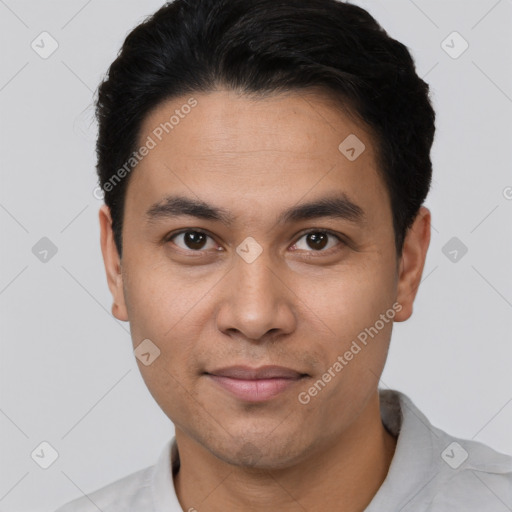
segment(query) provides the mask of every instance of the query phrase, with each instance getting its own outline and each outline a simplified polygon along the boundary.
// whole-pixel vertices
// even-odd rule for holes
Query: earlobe
[[[409,229],[405,238],[399,266],[399,274],[397,292],[397,302],[401,304],[402,310],[395,315],[395,321],[405,321],[412,315],[413,307],[413,303],[420,283],[425,262],[426,256],[430,241],[430,227],[431,215],[429,210],[425,207],[421,207],[412,225]]]
[[[100,233],[101,239],[101,247],[108,285],[113,298],[112,313],[118,320],[128,321],[128,315],[124,297],[123,278],[121,270],[121,261],[115,244],[112,226],[112,219],[108,206],[104,205],[99,210]]]

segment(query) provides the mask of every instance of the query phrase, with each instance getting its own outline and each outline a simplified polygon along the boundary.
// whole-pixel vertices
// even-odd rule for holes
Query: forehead
[[[139,133],[139,146],[150,144],[152,148],[137,166],[131,177],[128,194],[136,192],[140,199],[158,200],[159,196],[178,191],[203,199],[216,198],[216,204],[228,201],[235,196],[262,206],[269,203],[276,205],[281,204],[285,195],[291,200],[298,200],[304,196],[315,197],[334,188],[355,197],[363,192],[382,194],[384,187],[377,168],[374,143],[369,133],[361,124],[341,110],[338,103],[327,96],[314,92],[296,92],[255,98],[225,90],[213,92],[180,97],[162,103],[146,116]]]
[[[261,96],[240,94],[230,90],[225,90],[179,97],[163,102],[146,115],[139,132],[139,142],[144,142],[145,136],[152,136],[157,144],[167,142],[179,147],[181,152],[190,156],[216,156],[220,148],[227,154],[231,149],[240,157],[242,151],[264,150],[317,157],[332,148],[332,144],[350,134],[356,135],[370,143],[368,129],[346,110],[342,110],[342,104],[326,94],[314,89]],[[374,153],[371,146],[368,153]]]

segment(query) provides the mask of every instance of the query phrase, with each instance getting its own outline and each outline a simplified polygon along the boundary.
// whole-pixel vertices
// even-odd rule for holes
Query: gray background
[[[97,217],[100,201],[93,196],[96,128],[93,117],[92,94],[130,29],[161,5],[160,1],[67,0],[55,1],[0,0],[0,33],[2,52],[0,71],[0,148],[1,176],[0,199],[1,254],[0,299],[1,316],[0,475],[0,511],[53,511],[59,504],[152,463],[174,430],[145,387],[132,354],[128,326],[110,316],[111,301],[102,268]],[[512,206],[511,140],[512,130],[512,0],[450,1],[398,0],[384,2],[360,1],[392,35],[411,48],[420,75],[430,83],[438,117],[436,141],[433,149],[434,183],[427,204],[432,210],[434,227],[429,255],[413,318],[405,324],[396,324],[389,359],[380,385],[405,391],[437,426],[457,436],[480,441],[512,455],[512,343],[512,255],[511,232]],[[48,469],[42,469],[30,456],[43,440],[49,442],[60,456]],[[33,40],[42,47],[40,34],[46,30],[58,43],[58,49],[45,60],[30,47]],[[441,43],[456,30],[470,45],[457,59],[452,56],[463,48],[461,39],[447,38],[451,57]],[[44,254],[46,236],[58,250]],[[461,243],[469,250],[462,257]],[[452,237],[459,239],[444,248]]]

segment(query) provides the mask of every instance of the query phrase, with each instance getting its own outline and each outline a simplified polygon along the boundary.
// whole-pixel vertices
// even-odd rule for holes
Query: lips
[[[265,366],[258,368],[253,368],[246,366],[233,366],[211,371],[205,374],[213,383],[224,391],[241,400],[248,402],[261,402],[269,400],[273,398],[296,385],[300,381],[308,375],[288,368],[276,366]]]
[[[252,380],[277,378],[288,379],[297,379],[305,375],[288,368],[277,366],[265,366],[258,368],[253,368],[246,366],[233,366],[211,371],[206,373],[217,376],[243,380]]]

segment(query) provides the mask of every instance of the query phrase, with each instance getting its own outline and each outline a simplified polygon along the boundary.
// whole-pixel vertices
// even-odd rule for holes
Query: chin
[[[273,470],[292,466],[305,456],[305,449],[298,444],[300,441],[297,437],[289,433],[285,433],[279,438],[275,436],[269,437],[267,435],[245,434],[237,438],[229,436],[224,439],[224,442],[216,443],[215,446],[206,446],[216,457],[233,466],[265,470]]]

